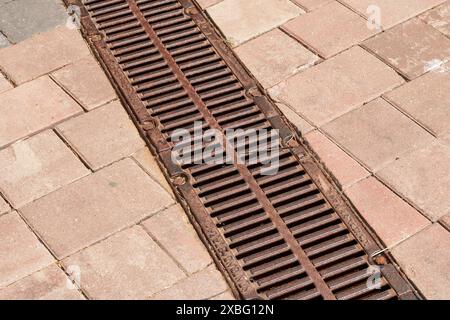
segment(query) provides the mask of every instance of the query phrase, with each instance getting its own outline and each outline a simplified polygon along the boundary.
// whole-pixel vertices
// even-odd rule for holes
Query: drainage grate
[[[198,232],[212,253],[218,265],[227,277],[235,293],[245,299],[406,299],[416,297],[412,289],[385,256],[378,256],[377,262],[381,264],[382,275],[377,288],[367,285],[374,263],[370,257],[379,247],[319,168],[294,132],[244,69],[224,42],[194,3],[189,0],[85,0],[82,4],[77,0],[67,0],[67,4],[81,5],[83,31],[142,133],[146,138]],[[169,135],[178,129],[186,129],[193,133],[195,121],[203,121],[203,129],[219,129],[222,133],[227,129],[278,129],[280,133],[281,149],[279,156],[280,169],[276,175],[262,176],[263,164],[196,164],[179,166],[171,161],[172,142]]]

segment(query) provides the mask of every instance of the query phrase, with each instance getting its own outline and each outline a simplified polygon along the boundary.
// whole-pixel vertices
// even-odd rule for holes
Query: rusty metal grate
[[[237,294],[243,299],[381,299],[416,298],[414,292],[386,256],[378,257],[377,262],[382,262],[381,289],[367,287],[368,269],[374,262],[369,257],[380,248],[319,168],[296,134],[261,91],[195,4],[189,0],[84,0],[66,0],[67,4],[81,5],[83,31],[144,137],[153,151],[197,230]],[[194,121],[204,121],[203,129],[214,128],[223,131],[230,128],[279,129],[281,138],[280,169],[274,176],[261,175],[262,164],[247,165],[241,164],[216,165],[198,164],[180,166],[173,163],[170,156],[173,145],[170,138],[171,133],[181,128],[193,131]]]

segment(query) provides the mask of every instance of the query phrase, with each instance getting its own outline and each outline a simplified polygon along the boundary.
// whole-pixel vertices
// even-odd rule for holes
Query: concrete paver
[[[41,130],[45,129],[63,120],[82,112],[80,106],[74,101],[48,77],[45,76],[8,91],[0,95],[0,135],[0,148],[19,139],[26,137]],[[0,49],[0,56],[2,52]]]
[[[58,131],[81,156],[88,164],[92,169],[96,170],[115,161],[132,154],[144,146],[144,142],[140,137],[136,128],[119,101],[114,101],[102,107],[65,122],[57,126]]]
[[[436,66],[446,62],[450,59],[450,40],[437,30],[418,19],[412,19],[364,42],[364,46],[373,52],[384,61],[406,77],[411,80],[427,72]]]
[[[210,15],[232,46],[236,46],[274,28],[305,12],[288,0],[225,0],[207,9],[208,14]]]
[[[169,287],[186,276],[171,259],[148,235],[141,227],[135,226],[131,228],[118,233],[105,240],[94,245],[64,260],[63,264],[67,268],[71,266],[79,268],[80,276],[80,285],[87,293],[90,299],[144,299],[157,292]]]
[[[4,92],[13,88],[13,86],[1,73],[0,75],[0,94]]]
[[[354,47],[316,66],[294,76],[274,87],[269,91],[272,97],[289,105],[297,112],[316,125],[320,126],[369,101],[401,84],[404,80],[387,66],[360,47]]]
[[[0,196],[0,215],[1,215],[10,211],[10,208],[7,202]]]
[[[51,264],[54,259],[43,245],[39,241],[37,237],[30,231],[25,223],[15,211],[0,217],[0,288],[3,288],[20,279]]]
[[[266,89],[272,86],[317,62],[319,58],[296,41],[278,29],[275,29],[236,48],[236,52],[245,64]]]
[[[171,205],[173,201],[170,196],[130,159],[126,159],[75,182],[24,207],[21,212],[58,258],[65,257],[147,217]]]
[[[281,103],[277,103],[278,108],[279,108],[282,113],[296,128],[300,130],[301,134],[306,134],[311,131],[315,128],[311,125],[304,119],[295,112],[289,107],[286,105]]]
[[[90,173],[90,172],[79,160],[65,144],[58,138],[54,132],[48,130],[32,137],[28,139],[17,142],[5,149],[0,151],[0,188],[15,208],[19,208],[26,204],[82,177]]]
[[[413,282],[418,286],[427,299],[448,299],[450,296],[450,275],[448,268],[450,264],[450,250],[447,249],[450,247],[450,233],[438,224],[434,224],[393,249],[392,253],[400,265]]]
[[[311,11],[317,8],[333,1],[335,0],[293,0],[293,2],[298,4],[303,8],[308,9],[306,10]]]
[[[427,12],[420,16],[421,19],[441,32],[446,35],[450,37],[450,1],[448,1],[443,4],[439,6],[434,9]]]
[[[387,247],[392,246],[424,229],[428,225],[432,223],[381,183],[375,177],[369,177],[348,188],[345,192],[353,204],[358,210],[362,216],[374,230]]]
[[[44,269],[24,278],[5,288],[0,290],[0,300],[70,300],[83,300],[84,298],[82,294],[74,287],[69,287],[70,281],[62,270],[55,265],[57,264],[52,264]]]
[[[0,49],[3,48],[10,46],[10,43],[6,36],[2,33],[0,31]]]
[[[205,9],[218,3],[224,0],[197,0],[197,3],[202,7],[200,8]]]
[[[363,106],[348,113],[324,126],[323,130],[333,138],[338,144],[342,146],[373,171],[378,170],[404,153],[408,151],[431,142],[434,137],[383,99],[379,98]]]
[[[450,213],[445,216],[440,219],[442,220],[440,220],[444,227],[447,228],[448,231],[450,231]]]
[[[324,58],[328,58],[368,38],[378,32],[376,29],[371,29],[367,28],[367,22],[360,16],[339,3],[335,1],[333,1],[309,13],[302,15],[283,25],[282,28],[295,38],[304,43]],[[328,17],[324,20],[322,17]]]

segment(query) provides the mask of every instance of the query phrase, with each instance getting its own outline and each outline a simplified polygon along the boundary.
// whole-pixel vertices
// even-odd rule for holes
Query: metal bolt
[[[181,176],[181,175],[173,179],[173,183],[177,186],[180,186],[186,184],[187,180],[185,176]]]

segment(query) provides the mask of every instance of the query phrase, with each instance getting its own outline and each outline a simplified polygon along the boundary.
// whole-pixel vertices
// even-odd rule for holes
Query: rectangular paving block
[[[436,135],[444,134],[450,130],[450,64],[446,64],[386,94],[385,98],[392,103],[398,108],[402,110]]]
[[[0,72],[0,94],[4,92],[13,88],[13,86]]]
[[[93,57],[89,56],[79,60],[53,73],[52,77],[63,87],[87,110],[91,110],[108,102],[116,98],[115,92],[106,76],[96,60]]]
[[[75,155],[53,131],[48,130],[43,132],[28,139],[19,141],[0,151],[0,188],[15,208],[19,208],[28,203],[47,194],[84,176],[89,174],[90,172]]]
[[[292,0],[293,2],[298,4],[303,8],[308,9],[306,10],[311,11],[317,8],[333,1],[335,0]]]
[[[11,285],[3,289],[0,289],[0,300],[84,300],[83,296],[74,286],[70,286],[71,283],[64,272],[55,264],[51,264],[50,266],[18,281]]]
[[[142,223],[144,227],[152,236],[159,243],[179,262],[184,269],[190,273],[194,273],[204,268],[212,262],[212,260],[204,245],[201,241],[187,218],[186,214],[180,206],[176,205],[171,207],[148,219]]]
[[[345,192],[350,200],[370,226],[384,243],[386,247],[392,246],[424,229],[427,225],[431,224],[431,222],[381,183],[375,177],[370,177],[357,183],[349,188]]]
[[[300,71],[309,67],[319,60],[317,56],[304,47],[299,43],[277,28],[250,41],[236,48],[235,51],[244,63],[261,84],[266,88],[268,88],[276,84]]]
[[[290,107],[286,105],[281,103],[277,103],[278,108],[279,108],[282,113],[303,135],[306,134],[311,131],[315,128],[299,115],[293,111]]]
[[[48,77],[45,76],[0,94],[0,128],[0,148],[17,140],[28,136],[34,133],[47,128],[65,119],[82,112],[82,110],[76,102],[72,99]]]
[[[341,1],[368,18],[380,14],[381,26],[385,29],[389,28],[397,24],[407,20],[425,11],[446,1],[447,0],[413,0],[415,1],[407,0],[341,0]]]
[[[130,159],[127,159],[114,164],[76,182],[58,190],[28,205],[21,210],[28,221],[58,257],[62,258],[90,245],[169,206],[174,202],[170,196]]]
[[[450,58],[450,40],[441,33],[429,25],[418,19],[412,19],[364,42],[363,46],[375,54],[386,63],[390,65],[403,75],[410,80],[414,79],[441,64],[447,62]]]
[[[403,83],[403,79],[390,68],[369,53],[359,47],[354,47],[326,61],[292,77],[272,88],[269,92],[275,100],[279,100],[289,105],[298,113],[316,125],[320,126],[371,100]]]
[[[155,293],[169,287],[186,276],[168,255],[156,244],[140,226],[135,226],[118,233],[64,260],[63,263],[65,268],[76,268],[80,273],[80,285],[91,299],[109,299],[118,300],[144,299]]]
[[[436,221],[449,212],[450,204],[449,189],[450,191],[450,142],[444,142],[440,140],[436,140],[435,142],[421,149],[413,151],[400,157],[398,160],[393,162],[377,173],[384,181],[401,195],[423,211],[424,214],[431,220]]]
[[[450,37],[450,1],[446,1],[444,4],[426,12],[420,16],[420,20],[421,19],[441,32],[446,35]]]
[[[433,136],[399,111],[387,102],[381,98],[379,98],[346,114],[339,118],[323,126],[323,130],[329,135],[341,146],[357,158],[374,172],[381,168],[406,152],[429,143],[433,140]]]
[[[163,291],[156,294],[151,297],[152,300],[201,300],[210,298],[221,293],[229,288],[220,272],[216,269],[215,265],[211,265],[211,266],[183,280]]]
[[[10,208],[7,202],[0,196],[0,215],[1,215],[8,212],[10,209]]]
[[[197,2],[203,10],[218,3],[224,0],[197,0]]]
[[[80,155],[88,164],[92,169],[96,170],[115,161],[128,156],[134,153],[145,145],[133,123],[124,108],[119,101],[114,101],[102,107],[67,121],[57,126],[57,130]]]
[[[3,288],[14,282],[35,272],[51,264],[54,260],[51,255],[16,212],[13,212],[0,217],[0,288]]]
[[[348,155],[336,145],[328,139],[321,133],[316,130],[305,135],[305,139],[313,150],[318,156],[321,162],[335,178],[341,187],[345,188],[368,176],[369,172]]]
[[[434,300],[438,299],[447,301],[450,296],[450,274],[449,270],[450,262],[450,233],[438,224],[434,224],[398,246],[390,250],[402,269],[424,295],[428,299]]]
[[[20,84],[31,80],[60,68],[90,54],[86,45],[78,30],[74,29],[70,29],[64,26],[59,26],[49,31],[39,34],[16,45],[0,50],[0,68],[9,75],[16,84]]]
[[[14,0],[2,5],[0,12],[0,28],[14,44],[24,40],[37,33],[44,32],[55,27],[66,23],[68,16],[63,4],[60,0],[41,0],[37,1],[21,0]]]
[[[274,28],[305,12],[288,0],[225,0],[207,9],[209,15],[225,36],[229,43],[234,47]]]
[[[445,228],[450,232],[450,213],[446,215],[440,219],[440,221]]]
[[[333,1],[313,11],[298,17],[284,24],[282,28],[296,39],[310,47],[322,57],[328,58],[368,38],[378,32],[378,30],[368,28],[366,20],[336,1]]]

